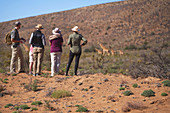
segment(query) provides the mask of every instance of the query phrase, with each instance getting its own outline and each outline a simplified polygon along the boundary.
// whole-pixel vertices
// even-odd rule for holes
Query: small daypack
[[[11,34],[12,30],[8,32],[5,36],[5,42],[7,45],[11,45],[12,43],[11,38]]]

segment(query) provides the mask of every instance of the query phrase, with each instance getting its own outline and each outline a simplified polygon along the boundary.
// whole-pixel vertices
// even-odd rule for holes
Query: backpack
[[[11,37],[11,31],[9,31],[5,36],[5,42],[7,45],[11,45],[12,44]]]

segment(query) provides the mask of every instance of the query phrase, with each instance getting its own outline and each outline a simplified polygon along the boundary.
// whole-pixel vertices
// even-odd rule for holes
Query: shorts
[[[31,52],[29,52],[29,62],[33,62],[33,53]]]

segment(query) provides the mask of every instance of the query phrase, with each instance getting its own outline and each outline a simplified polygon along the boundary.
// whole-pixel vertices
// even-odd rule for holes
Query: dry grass
[[[122,107],[122,111],[124,112],[128,112],[134,109],[137,110],[141,110],[146,108],[146,106],[144,106],[142,102],[137,102],[133,101],[135,102],[129,102],[125,103]]]

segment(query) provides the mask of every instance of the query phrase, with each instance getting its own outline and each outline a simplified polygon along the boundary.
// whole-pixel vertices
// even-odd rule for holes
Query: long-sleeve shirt
[[[80,46],[81,40],[83,40],[83,44],[82,45],[85,45],[87,42],[87,40],[80,34],[76,32],[75,32],[69,36],[68,43],[66,44],[71,45],[70,50],[74,53],[80,53],[81,52],[81,44]]]

